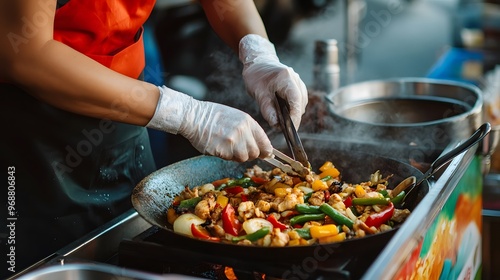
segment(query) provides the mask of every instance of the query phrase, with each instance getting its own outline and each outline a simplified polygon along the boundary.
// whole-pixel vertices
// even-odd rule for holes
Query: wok
[[[352,239],[337,243],[318,245],[287,247],[262,247],[220,243],[203,240],[181,235],[174,232],[171,225],[167,221],[166,213],[172,202],[174,197],[182,191],[186,185],[192,187],[226,177],[241,177],[245,169],[257,164],[265,170],[273,168],[268,163],[259,160],[243,163],[237,163],[210,156],[198,156],[165,167],[156,171],[145,178],[134,188],[131,198],[134,207],[143,218],[152,224],[164,230],[169,240],[198,252],[212,252],[216,255],[252,262],[272,262],[299,263],[312,256],[316,261],[323,260],[329,257],[354,257],[373,253],[378,254],[392,237],[397,228],[384,232],[357,239]],[[378,156],[371,154],[337,150],[329,148],[321,149],[306,146],[305,149],[309,156],[313,170],[317,170],[326,160],[330,160],[341,172],[342,180],[348,182],[359,182],[369,180],[371,174],[380,169],[383,176],[394,174],[390,181],[389,188],[393,188],[401,181],[409,176],[422,177],[422,172],[412,166],[393,159]],[[429,185],[426,180],[407,200],[406,208],[412,211],[429,190]]]

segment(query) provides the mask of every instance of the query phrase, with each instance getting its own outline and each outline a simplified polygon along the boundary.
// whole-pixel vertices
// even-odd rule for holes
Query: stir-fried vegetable
[[[347,183],[342,181],[340,171],[330,162],[326,162],[319,170],[319,175],[313,172],[305,179],[287,174],[277,168],[266,171],[257,166],[251,168],[240,178],[224,178],[185,190],[175,198],[167,213],[167,217],[175,232],[201,239],[216,242],[224,242],[260,246],[296,246],[331,243],[364,236],[389,229],[395,224],[403,222],[410,211],[398,211],[396,216],[394,206],[403,196],[392,197],[387,181],[392,175],[385,177],[378,171],[370,176],[366,182]]]
[[[262,238],[268,234],[269,234],[270,230],[270,228],[268,227],[264,227],[250,234],[245,235],[231,238],[231,239],[233,242],[237,242],[243,240],[247,240],[252,241],[250,242],[256,241]]]
[[[328,204],[324,203],[318,208],[336,222],[341,225],[345,225],[350,228],[354,227],[353,226],[353,221]]]
[[[385,209],[380,212],[371,214],[366,220],[365,222],[367,226],[372,227],[370,226],[378,227],[383,224],[390,220],[394,212],[394,207],[393,203],[389,203],[389,204]]]
[[[237,218],[235,214],[235,210],[231,204],[227,204],[224,208],[222,215],[223,229],[228,233],[235,236],[238,236],[241,226],[240,222]]]

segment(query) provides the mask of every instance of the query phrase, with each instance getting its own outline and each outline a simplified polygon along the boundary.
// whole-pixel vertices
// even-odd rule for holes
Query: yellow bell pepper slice
[[[216,201],[216,203],[220,205],[223,209],[228,203],[229,199],[227,196],[222,195],[218,195]]]
[[[366,192],[362,186],[358,184],[359,185],[356,185],[355,189],[355,193],[358,198],[361,198],[365,196],[366,194]]]
[[[324,178],[328,176],[332,176],[330,177],[335,178],[339,176],[340,175],[340,171],[334,167],[326,169],[321,173],[319,175],[320,178]]]
[[[177,219],[178,215],[173,208],[169,208],[167,211],[167,221],[171,224],[173,225],[174,221]]]
[[[346,238],[346,234],[345,232],[341,232],[341,233],[334,235],[321,238],[318,239],[318,242],[321,244],[339,242],[344,241]]]
[[[334,167],[333,163],[331,161],[327,161],[318,169],[322,172],[326,170]]]
[[[328,190],[328,185],[324,181],[317,179],[312,182],[311,187],[314,191],[319,191]]]
[[[301,245],[300,243],[300,239],[292,239],[294,240],[290,240],[288,243],[288,246],[296,246]]]
[[[336,225],[332,224],[326,224],[328,225],[315,226],[311,226],[310,231],[311,237],[319,239],[330,236],[336,235],[340,232],[339,231]]]
[[[286,188],[276,188],[274,191],[275,195],[278,197],[284,197],[286,196],[288,192],[287,192]]]

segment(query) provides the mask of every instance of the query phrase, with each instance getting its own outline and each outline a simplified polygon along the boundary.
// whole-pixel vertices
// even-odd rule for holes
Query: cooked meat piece
[[[339,194],[335,193],[331,195],[330,196],[328,203],[334,208],[343,212],[345,211],[345,204],[344,204],[342,199]]]
[[[196,215],[202,219],[208,219],[210,216],[210,212],[209,201],[207,200],[201,200],[196,206],[194,211],[195,215]]]
[[[401,223],[410,215],[410,211],[407,209],[395,209],[394,212],[393,217],[390,219],[396,222]]]
[[[377,229],[374,227],[369,227],[363,222],[359,220],[356,223],[358,224],[358,228],[369,234],[373,234],[377,232]]]
[[[208,201],[210,209],[212,211],[216,204],[216,201],[215,196],[213,192],[209,192],[204,194],[202,199]]]
[[[256,207],[262,211],[263,212],[269,212],[271,208],[271,203],[267,201],[263,200],[258,200]]]
[[[261,192],[257,194],[256,199],[257,200],[262,200],[268,202],[270,202],[275,198],[273,194],[262,192]]]
[[[212,224],[206,227],[206,229],[214,236],[221,237],[221,238],[225,236],[225,232],[222,226],[221,226],[217,224]]]
[[[188,198],[198,197],[198,188],[194,188],[192,191],[188,186],[185,186],[185,188],[180,194],[182,199],[180,200],[190,199]]]
[[[257,245],[260,246],[265,247],[269,247],[271,245],[271,241],[272,237],[271,234],[267,234],[267,235],[257,241]]]
[[[283,201],[278,204],[278,211],[281,212],[285,211],[286,210],[294,209],[296,205],[300,203],[299,197],[295,194],[294,193],[290,193],[285,196]]]
[[[356,230],[356,236],[360,237],[364,237],[366,234],[364,230],[360,229]]]
[[[238,207],[238,210],[239,216],[246,220],[247,219],[249,219],[253,217],[255,213],[255,206],[253,202],[251,201],[247,201],[245,202],[241,202]]]
[[[379,228],[380,232],[387,231],[391,229],[392,229],[392,227],[388,225],[384,224],[382,224]]]
[[[241,197],[231,197],[229,198],[229,202],[233,207],[237,208],[238,206],[241,202]]]
[[[221,217],[222,211],[223,209],[220,205],[215,207],[214,208],[211,214],[211,219],[215,221],[219,220]]]
[[[270,180],[270,173],[269,171],[265,171],[260,167],[257,165],[256,165],[249,169],[246,170],[248,171],[244,174],[246,177],[250,177],[250,178],[254,176],[266,179],[266,180]]]
[[[258,208],[255,208],[254,215],[255,217],[260,218],[266,218],[266,214]]]
[[[274,227],[272,236],[271,245],[269,246],[276,247],[282,247],[286,246],[290,239],[289,235],[286,233],[281,232],[280,229]]]
[[[309,197],[308,203],[312,205],[319,206],[325,202],[325,196],[323,191],[315,191],[317,192],[313,192],[313,193],[310,198]]]

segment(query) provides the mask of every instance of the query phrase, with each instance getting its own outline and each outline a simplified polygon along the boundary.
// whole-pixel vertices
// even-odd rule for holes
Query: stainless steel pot
[[[396,79],[368,81],[345,86],[333,92],[327,96],[329,110],[334,120],[334,132],[341,137],[369,143],[379,143],[389,156],[391,152],[390,146],[405,147],[423,152],[443,150],[451,142],[469,137],[483,122],[483,116],[482,112],[483,100],[481,92],[477,87],[463,83],[422,78]]]

